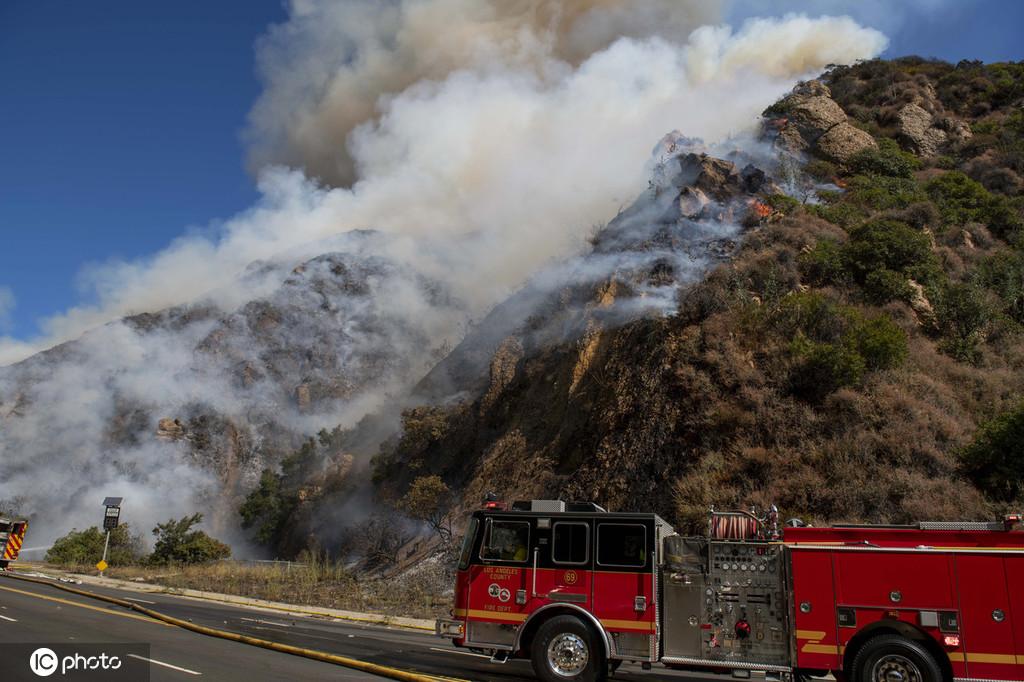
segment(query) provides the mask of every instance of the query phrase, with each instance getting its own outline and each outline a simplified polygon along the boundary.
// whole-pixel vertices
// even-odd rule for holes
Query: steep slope
[[[1020,65],[943,64],[912,59],[836,69],[765,111],[765,140],[807,174],[789,190],[799,201],[761,191],[760,200],[777,208],[761,227],[748,234],[734,255],[698,284],[684,287],[666,313],[618,324],[604,324],[599,314],[606,300],[635,300],[634,281],[614,276],[591,288],[569,288],[546,310],[518,326],[496,323],[457,348],[420,390],[435,399],[404,414],[404,435],[387,446],[378,463],[383,488],[399,495],[413,477],[436,473],[463,496],[455,506],[472,507],[486,489],[510,498],[536,496],[591,499],[614,509],[651,509],[696,527],[709,505],[779,504],[786,513],[826,521],[902,522],[922,518],[984,517],[1013,499],[973,476],[960,455],[981,423],[1019,406],[1024,383],[1022,213],[1020,171],[1024,74]],[[489,359],[489,382],[447,381],[463,367],[479,367],[483,356]],[[597,237],[598,246],[616,238],[617,220]],[[548,334],[552,326],[575,329],[574,335]]]

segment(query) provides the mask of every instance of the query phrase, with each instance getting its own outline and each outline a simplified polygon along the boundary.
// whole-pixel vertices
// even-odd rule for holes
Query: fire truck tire
[[[536,677],[544,682],[599,682],[605,678],[606,668],[604,655],[594,634],[580,619],[567,615],[560,615],[552,618],[541,625],[533,639],[531,654],[532,664]]]
[[[867,641],[854,658],[852,682],[943,682],[943,674],[937,662],[922,644],[902,636],[893,634],[888,634],[875,637]]]

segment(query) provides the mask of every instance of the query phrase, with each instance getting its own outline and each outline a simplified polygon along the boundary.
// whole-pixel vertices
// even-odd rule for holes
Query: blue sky
[[[244,150],[238,136],[260,87],[255,75],[253,43],[268,25],[286,19],[281,0],[179,0],[175,2],[6,0],[0,6],[0,220],[0,334],[24,339],[36,335],[38,320],[81,301],[75,280],[84,266],[112,259],[133,259],[153,253],[187,230],[205,230],[254,202],[257,194],[243,166]],[[909,0],[850,2],[823,0],[818,2],[738,0],[729,11],[730,19],[800,10],[813,14],[847,12],[863,23],[883,30],[892,40],[887,56],[915,53],[947,59],[978,58],[988,61],[1024,58],[1018,27],[1024,25],[1024,2]],[[4,289],[12,291],[17,306],[5,305]]]

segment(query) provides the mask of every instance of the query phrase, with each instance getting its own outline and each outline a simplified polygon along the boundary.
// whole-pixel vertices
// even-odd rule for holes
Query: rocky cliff
[[[71,519],[90,519],[105,494],[121,494],[139,526],[194,509],[206,511],[216,531],[237,539],[237,506],[265,467],[275,467],[313,432],[360,418],[419,378],[447,342],[444,330],[457,330],[465,314],[440,286],[383,255],[380,234],[353,233],[333,243],[314,246],[315,257],[294,256],[250,266],[227,297],[214,292],[206,299],[163,311],[135,315],[93,331],[79,339],[0,370],[0,497],[23,497],[40,539]]]

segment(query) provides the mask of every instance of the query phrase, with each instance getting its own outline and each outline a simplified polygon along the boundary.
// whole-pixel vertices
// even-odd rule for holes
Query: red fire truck
[[[17,559],[23,543],[28,523],[23,520],[13,520],[0,517],[0,570],[6,569],[9,563]]]
[[[471,516],[461,551],[452,617],[437,621],[437,633],[460,647],[491,653],[493,661],[530,657],[537,677],[548,682],[602,680],[625,661],[749,677],[752,670],[783,680],[831,674],[855,682],[965,682],[1024,680],[1024,535],[1017,515],[1000,522],[928,523],[898,526],[799,527],[795,521],[780,529],[774,512],[760,518],[749,512],[712,513],[707,536],[683,537],[655,513],[610,513],[593,504],[537,500],[506,505],[492,501]]]

